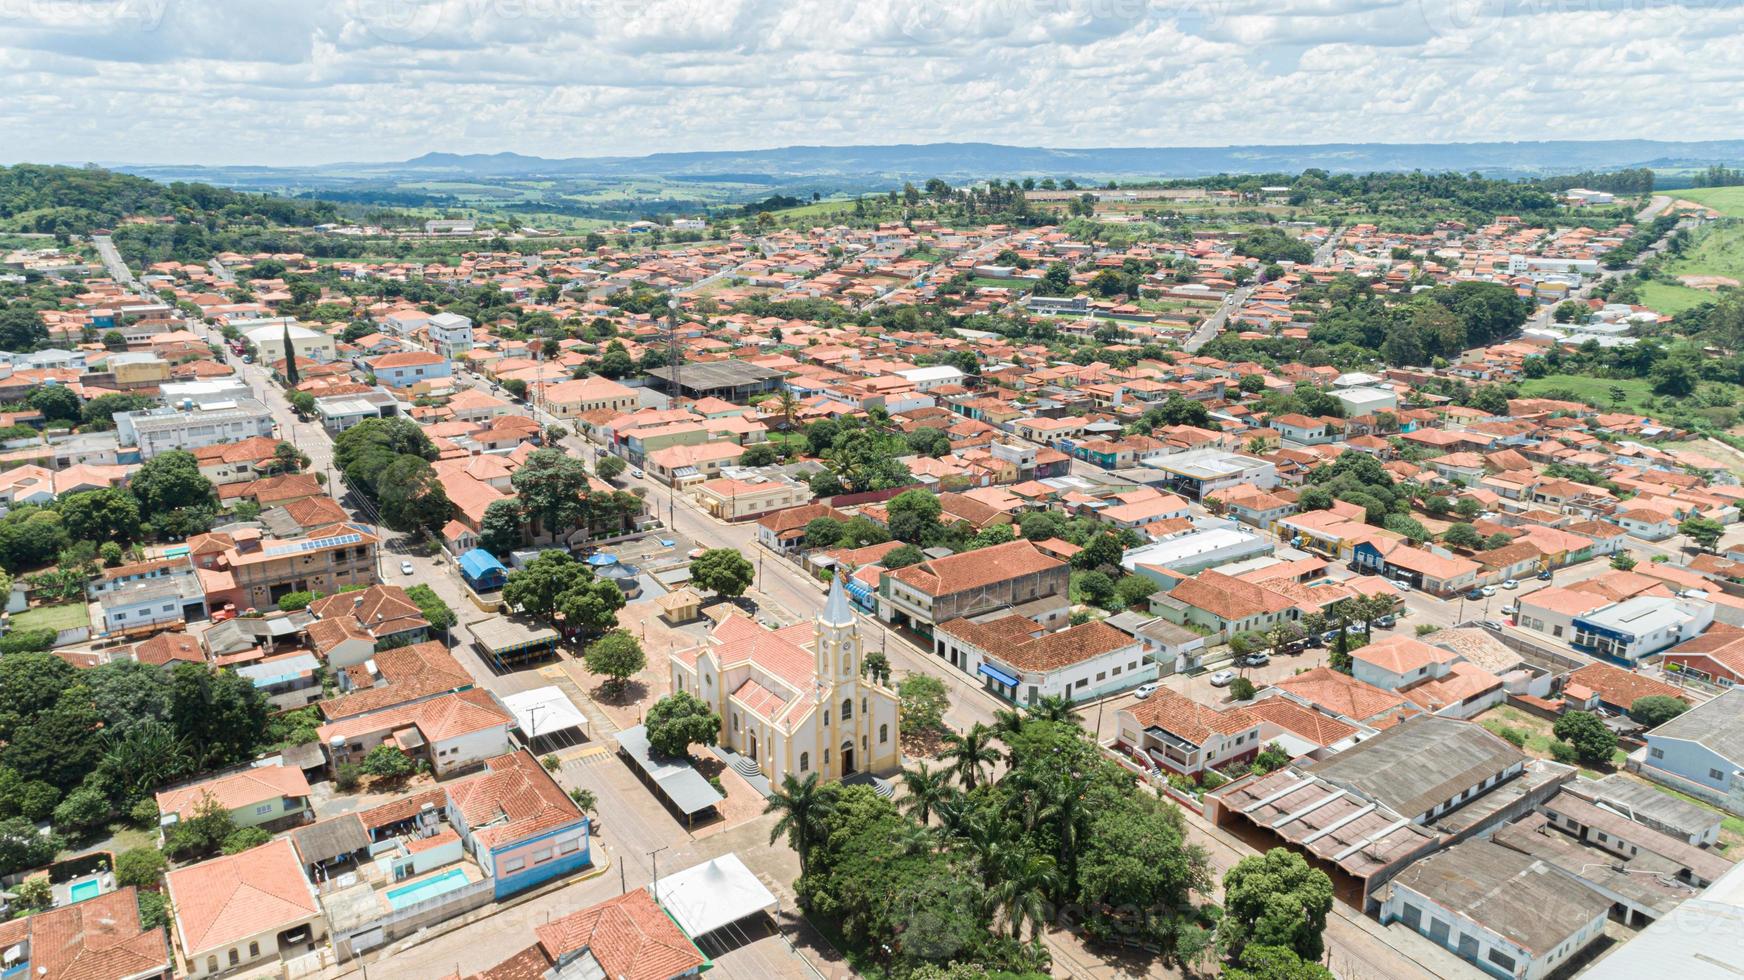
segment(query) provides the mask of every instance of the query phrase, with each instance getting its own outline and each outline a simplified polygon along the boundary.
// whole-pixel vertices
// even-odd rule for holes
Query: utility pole
[[[659,898],[658,893],[658,853],[667,849],[667,846],[663,846],[647,852],[653,863],[653,882],[652,887],[655,900],[658,902]]]
[[[667,342],[668,366],[671,372],[672,392],[672,400],[668,407],[675,406],[682,393],[681,378],[682,353],[677,331],[678,320],[677,311],[679,303],[676,291],[671,291],[667,299],[668,314],[667,321]]]

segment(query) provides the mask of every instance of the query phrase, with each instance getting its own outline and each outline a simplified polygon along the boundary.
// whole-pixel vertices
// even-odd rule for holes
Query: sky
[[[967,141],[1060,147],[1647,138],[1740,138],[1737,107],[1744,99],[1744,0],[714,0],[0,0],[0,161],[285,165],[406,159],[429,151],[594,156],[811,144],[843,145]]]

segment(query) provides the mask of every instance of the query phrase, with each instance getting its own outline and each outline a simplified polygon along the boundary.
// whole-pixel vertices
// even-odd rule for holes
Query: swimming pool
[[[93,878],[73,883],[69,889],[70,900],[75,903],[97,897],[101,892],[101,884],[99,880]]]
[[[434,876],[399,888],[387,890],[386,896],[392,908],[397,911],[405,907],[446,894],[467,884],[466,874],[462,868],[452,868]]]

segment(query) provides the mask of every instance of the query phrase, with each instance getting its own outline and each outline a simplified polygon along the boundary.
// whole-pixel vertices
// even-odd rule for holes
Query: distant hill
[[[786,177],[831,176],[971,177],[1012,176],[1194,177],[1222,173],[1276,173],[1318,168],[1336,172],[1423,170],[1525,175],[1643,166],[1695,166],[1744,160],[1744,140],[1692,142],[1612,140],[1419,144],[1348,143],[1289,146],[1258,145],[1192,148],[1100,148],[1062,149],[978,143],[905,144],[876,146],[792,146],[760,150],[662,153],[633,157],[543,158],[510,153],[482,154],[429,153],[398,164],[348,165],[346,170],[388,172],[424,171],[497,176],[567,175],[680,177],[729,173]]]

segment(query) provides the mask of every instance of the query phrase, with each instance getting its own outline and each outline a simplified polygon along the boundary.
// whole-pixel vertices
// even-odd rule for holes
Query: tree
[[[1445,545],[1476,550],[1482,547],[1484,543],[1483,537],[1471,523],[1455,523],[1448,527],[1442,536],[1442,541]]]
[[[1317,961],[1324,952],[1322,935],[1333,898],[1332,882],[1325,872],[1309,866],[1300,854],[1283,848],[1272,848],[1267,854],[1245,857],[1224,875],[1225,911],[1219,925],[1219,943],[1239,959],[1247,946],[1279,946],[1289,949],[1304,960]]]
[[[948,732],[944,735],[945,748],[939,757],[949,763],[951,769],[967,791],[973,791],[982,778],[984,768],[997,764],[1002,757],[1000,751],[993,745],[993,731],[985,723],[976,722],[964,733]]]
[[[724,596],[741,596],[754,580],[754,568],[749,560],[735,550],[728,548],[708,549],[690,564],[691,583]]]
[[[937,534],[942,507],[937,497],[929,491],[919,489],[906,491],[894,497],[886,504],[887,522],[891,535],[897,540],[920,547],[926,547]]]
[[[821,785],[817,772],[808,773],[802,781],[789,771],[784,776],[780,787],[770,794],[766,802],[765,813],[777,813],[781,816],[771,827],[769,839],[770,846],[784,836],[799,858],[802,879],[807,874],[810,851],[823,837],[824,821],[833,808],[835,788]]]
[[[536,536],[541,530],[554,534],[563,534],[577,528],[586,511],[584,501],[589,493],[588,477],[582,462],[558,449],[534,450],[510,478],[514,490],[520,501],[524,513],[533,520]]]
[[[1568,743],[1573,747],[1576,758],[1586,765],[1608,764],[1617,745],[1617,737],[1596,714],[1573,709],[1560,715],[1553,726],[1553,733],[1557,739]]]
[[[1657,728],[1687,711],[1689,706],[1686,702],[1676,697],[1665,695],[1649,695],[1635,699],[1629,707],[1628,714],[1631,719],[1649,729]]]
[[[622,474],[627,468],[627,464],[622,458],[611,455],[605,455],[600,457],[595,465],[596,474],[603,480],[613,480]]]
[[[117,857],[114,872],[117,884],[123,887],[155,888],[167,869],[167,861],[162,852],[153,847],[137,847],[124,852]]]
[[[100,789],[89,785],[82,785],[66,796],[53,810],[53,824],[57,830],[69,831],[78,836],[83,836],[106,826],[113,812],[109,799]]]
[[[1483,513],[1483,505],[1475,498],[1467,496],[1460,498],[1454,505],[1455,512],[1468,522]]]
[[[22,353],[32,351],[48,341],[47,327],[40,314],[34,309],[21,303],[0,307],[0,350]]]
[[[616,612],[625,605],[625,595],[613,582],[591,577],[564,592],[558,599],[557,610],[567,631],[580,634],[597,633],[612,628],[616,623]]]
[[[76,540],[129,544],[138,537],[141,529],[141,517],[138,501],[132,492],[119,488],[105,488],[70,494],[61,498],[57,505],[69,534]]]
[[[480,525],[480,547],[499,558],[504,558],[517,549],[526,541],[518,504],[514,499],[499,499],[491,502],[486,509]]]
[[[928,824],[933,810],[940,803],[951,798],[954,792],[950,784],[951,773],[949,769],[929,769],[925,762],[920,762],[915,769],[904,770],[901,774],[901,780],[904,790],[902,805],[905,811],[911,814],[924,826]]]
[[[1109,576],[1099,571],[1086,571],[1078,574],[1076,584],[1080,599],[1086,603],[1106,609],[1113,605],[1116,593],[1113,583]]]
[[[440,480],[428,461],[417,455],[403,454],[397,457],[381,471],[377,481],[379,512],[383,524],[395,531],[408,532],[417,530],[440,531],[454,515],[454,509]]]
[[[759,467],[771,465],[778,461],[778,453],[776,448],[772,443],[755,443],[744,448],[737,462],[738,466],[753,467]]]
[[[1276,742],[1271,742],[1254,758],[1253,767],[1257,772],[1266,773],[1274,771],[1288,764],[1291,760],[1290,755]]]
[[[1245,701],[1250,700],[1255,696],[1256,690],[1254,683],[1246,677],[1237,677],[1229,684],[1229,689],[1232,699],[1239,701]]]
[[[889,685],[891,674],[890,664],[885,654],[878,651],[867,652],[862,661],[861,673],[874,681],[885,686]]]
[[[586,647],[585,664],[590,672],[608,677],[614,690],[621,690],[627,680],[646,667],[647,661],[644,652],[635,637],[626,631],[620,629],[608,632]]]
[[[1337,980],[1330,970],[1316,962],[1306,961],[1291,948],[1271,945],[1250,945],[1244,948],[1238,962],[1225,967],[1222,973],[1223,980]]]
[[[1078,552],[1072,556],[1071,563],[1074,568],[1084,570],[1094,570],[1106,567],[1118,569],[1120,561],[1124,554],[1125,548],[1120,536],[1116,532],[1108,531],[1097,534]]]
[[[841,539],[843,527],[841,522],[828,516],[820,516],[807,523],[805,533],[805,542],[807,547],[816,549],[834,547]]]
[[[1512,543],[1513,539],[1506,533],[1501,531],[1497,531],[1484,540],[1484,548],[1487,550],[1493,550],[1505,547]]]
[[[898,688],[900,712],[900,729],[906,731],[942,731],[944,727],[944,715],[949,707],[948,691],[942,680],[929,674],[921,673],[911,673],[901,681]]]
[[[691,745],[717,745],[721,722],[720,716],[705,703],[687,691],[677,691],[656,702],[648,711],[645,721],[645,727],[650,747],[660,755],[674,757],[687,755]]]
[[[371,749],[365,756],[361,764],[362,771],[367,775],[387,779],[399,779],[410,775],[417,767],[407,754],[395,745],[381,744]]]
[[[1718,521],[1703,517],[1696,516],[1687,519],[1680,523],[1678,531],[1688,537],[1704,550],[1713,551],[1716,545],[1725,532],[1725,526]]]
[[[1632,570],[1637,564],[1636,559],[1626,551],[1618,551],[1611,556],[1610,567],[1615,570],[1624,571]]]
[[[523,568],[510,572],[502,592],[504,601],[533,617],[550,621],[556,615],[559,597],[592,577],[588,569],[567,552],[553,549],[543,551]]]
[[[184,508],[217,506],[217,494],[214,485],[199,472],[198,462],[192,454],[181,450],[174,450],[156,455],[146,461],[130,480],[128,488],[138,499],[142,513],[157,515]]]
[[[77,422],[80,418],[83,403],[79,395],[67,387],[57,384],[48,384],[33,390],[27,400],[28,404],[40,412],[46,420]]]
[[[18,817],[0,820],[0,875],[7,875],[48,864],[64,846],[64,839],[57,833],[41,834],[30,820]]]
[[[273,835],[268,831],[259,827],[244,827],[235,830],[225,838],[221,845],[222,854],[233,855],[269,843],[273,840]]]
[[[170,856],[180,858],[205,855],[217,851],[236,828],[229,812],[212,792],[206,791],[195,805],[190,816],[170,825],[165,833],[165,850]]]
[[[887,570],[893,570],[920,563],[925,560],[925,555],[920,549],[910,544],[903,544],[887,553],[880,562]]]
[[[847,492],[855,493],[899,487],[912,482],[912,474],[890,449],[890,437],[868,428],[858,428],[837,434],[828,454],[831,474]]]
[[[408,598],[418,606],[422,615],[432,628],[440,630],[450,630],[458,621],[457,616],[442,598],[427,584],[418,584],[405,589]]]
[[[292,612],[305,609],[315,601],[322,597],[320,593],[312,591],[294,591],[282,595],[276,604],[278,609],[283,612]]]

